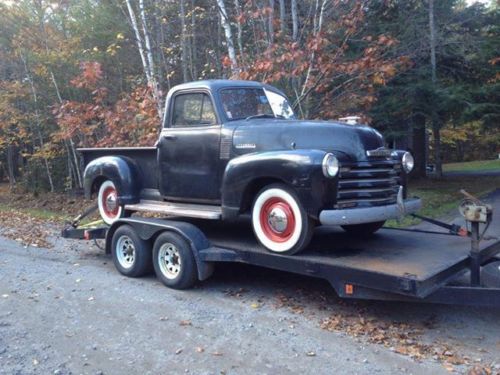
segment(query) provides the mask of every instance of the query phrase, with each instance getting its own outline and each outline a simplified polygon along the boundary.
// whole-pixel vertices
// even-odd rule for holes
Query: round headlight
[[[322,167],[323,173],[325,177],[334,177],[338,174],[339,170],[339,164],[338,160],[333,154],[329,153],[325,155],[325,156],[322,163]]]
[[[410,152],[406,152],[403,154],[402,161],[402,165],[406,173],[409,173],[413,170],[414,166],[414,159],[411,153]]]

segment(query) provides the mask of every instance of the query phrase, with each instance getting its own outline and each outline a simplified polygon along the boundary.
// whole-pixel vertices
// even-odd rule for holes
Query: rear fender
[[[319,210],[330,202],[334,202],[336,179],[325,178],[322,171],[322,162],[326,152],[319,150],[287,150],[285,151],[275,151],[247,154],[233,159],[227,164],[223,178],[222,193],[222,202],[223,218],[234,218],[248,209],[248,202],[245,202],[248,190],[252,188],[253,184],[263,181],[282,182],[294,189],[307,213],[314,218],[318,218]],[[252,194],[257,192],[252,190]]]
[[[139,169],[133,160],[129,158],[121,156],[104,156],[93,160],[86,166],[84,173],[84,192],[87,199],[91,198],[92,193],[96,192],[96,182],[107,180],[111,180],[115,185],[118,191],[118,202],[123,205],[126,204],[137,203],[139,199],[139,194],[141,187],[141,175]]]

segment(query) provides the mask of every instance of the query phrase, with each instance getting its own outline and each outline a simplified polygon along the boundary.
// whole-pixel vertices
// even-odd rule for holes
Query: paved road
[[[500,371],[500,325],[498,309],[475,308],[395,303],[342,301],[333,295],[332,289],[324,281],[241,265],[219,266],[213,277],[192,290],[183,292],[167,289],[153,278],[131,279],[119,275],[114,269],[111,259],[90,243],[57,239],[53,249],[25,248],[14,242],[0,237],[0,374],[135,374],[180,373],[203,374],[260,374],[303,373],[330,374],[334,373],[359,374],[388,373],[436,374],[448,372],[438,358],[444,353],[465,357],[470,364],[493,365]],[[359,324],[368,329],[382,323],[385,331],[397,330],[395,336],[410,334],[405,340],[415,340],[438,351],[440,355],[427,354],[420,362],[396,353],[397,346],[383,338],[377,345],[373,335],[360,336]],[[332,315],[352,323],[335,332],[325,331],[319,323]],[[500,192],[490,198],[500,213]],[[470,366],[454,366],[458,372],[465,372]]]

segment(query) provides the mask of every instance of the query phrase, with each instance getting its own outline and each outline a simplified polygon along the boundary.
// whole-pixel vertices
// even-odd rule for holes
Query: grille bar
[[[365,162],[351,165],[343,166],[340,173],[337,197],[337,207],[351,207],[375,205],[383,205],[396,203],[397,195],[400,183],[400,177],[401,167],[399,163],[383,161],[385,162]]]

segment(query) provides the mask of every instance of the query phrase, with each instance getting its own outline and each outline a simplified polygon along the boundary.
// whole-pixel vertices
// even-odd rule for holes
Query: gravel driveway
[[[493,373],[500,373],[500,323],[498,309],[475,308],[402,303],[343,301],[337,298],[329,285],[320,280],[243,265],[219,265],[212,278],[187,291],[168,290],[151,276],[139,279],[125,278],[116,272],[111,259],[92,243],[54,238],[55,245],[53,249],[26,248],[16,242],[0,237],[0,374],[151,374],[166,373],[217,374],[278,374],[285,373],[316,374],[359,374],[388,373],[437,374],[452,371],[465,373],[475,366],[490,368]],[[500,193],[490,197],[500,211]]]

